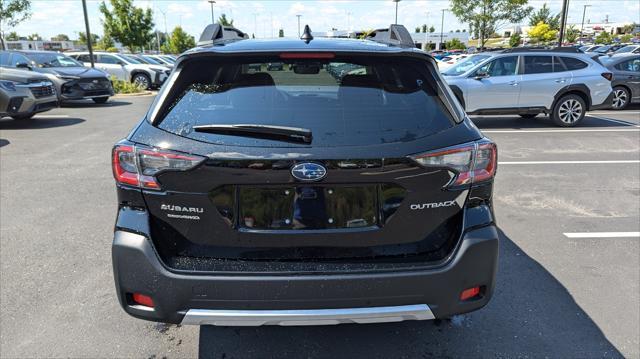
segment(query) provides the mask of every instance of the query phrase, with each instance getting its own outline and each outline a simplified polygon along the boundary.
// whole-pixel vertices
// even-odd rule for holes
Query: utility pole
[[[561,47],[563,42],[564,34],[566,25],[567,17],[568,6],[569,0],[563,0],[563,4],[562,8],[561,17],[560,31],[559,34],[558,47]]]
[[[257,13],[253,13],[254,19],[254,31],[253,35],[256,36],[257,36],[257,15],[258,15]]]
[[[298,25],[298,37],[302,36],[301,35],[300,30],[300,19],[302,15],[298,14],[297,16],[296,14]]]
[[[352,13],[348,11],[346,12],[347,18],[347,29],[345,30],[349,31],[351,27],[350,24],[350,18],[352,14]]]
[[[163,14],[165,33],[165,39],[168,39],[168,33],[167,28],[166,15],[165,11],[164,11],[161,9],[158,10]]]
[[[271,38],[275,37],[274,36],[273,21],[273,15],[271,11],[270,16],[270,22]]]
[[[395,1],[395,20],[394,24],[398,24],[398,3],[402,0],[393,0],[394,3]]]
[[[83,9],[86,32],[87,45],[89,53],[91,66],[93,68],[95,67],[94,63],[91,36],[90,29],[87,12],[86,1],[87,0],[82,0]]]
[[[211,23],[213,24],[215,23],[214,10],[214,4],[217,2],[214,0],[208,0],[209,4],[210,2],[211,12]]]
[[[583,41],[583,31],[585,16],[586,12],[586,8],[592,6],[590,5],[583,5],[583,12],[581,24],[580,33],[580,42],[582,45]]]

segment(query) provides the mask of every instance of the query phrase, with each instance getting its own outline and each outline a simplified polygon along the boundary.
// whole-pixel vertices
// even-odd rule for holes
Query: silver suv
[[[575,126],[583,119],[587,110],[610,108],[612,99],[612,73],[600,64],[575,48],[560,48],[548,50],[517,48],[491,53],[482,53],[470,57],[443,72],[445,79],[468,114],[517,114],[525,118],[532,118],[541,113],[548,114],[556,125],[566,127]]]
[[[129,81],[137,85],[146,89],[157,88],[161,86],[168,76],[171,70],[165,66],[145,64],[135,58],[135,57],[125,54],[102,52],[93,52],[95,67],[106,72],[112,76],[115,76],[118,80]],[[74,52],[66,54],[78,61],[83,62],[85,66],[90,66],[90,57],[88,52]]]

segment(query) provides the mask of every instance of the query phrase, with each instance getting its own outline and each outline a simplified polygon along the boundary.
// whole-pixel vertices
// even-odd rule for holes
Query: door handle
[[[566,81],[566,79],[558,79],[554,81],[557,83],[565,83]]]
[[[508,83],[510,84],[508,85],[513,86],[518,86],[519,83],[516,81],[512,81]]]

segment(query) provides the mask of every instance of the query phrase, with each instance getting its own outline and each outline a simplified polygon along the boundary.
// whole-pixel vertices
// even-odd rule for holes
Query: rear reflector
[[[609,81],[612,81],[613,79],[613,73],[607,72],[603,73],[600,75]]]
[[[152,308],[154,308],[154,303],[151,297],[149,296],[138,293],[133,293],[132,296],[132,300],[137,304]]]
[[[294,53],[281,53],[280,56],[281,59],[331,59],[335,58],[335,54],[328,52],[298,52]]]
[[[155,177],[156,174],[165,171],[183,171],[193,168],[202,162],[204,158],[197,156],[189,155],[163,150],[157,150],[136,145],[116,145],[113,150],[112,163],[114,177],[118,183],[124,184],[147,189],[160,189],[160,186]]]
[[[427,167],[444,167],[449,168],[457,173],[456,178],[449,184],[454,186],[465,185],[491,180],[495,176],[497,165],[497,148],[495,143],[485,140],[476,142],[454,146],[440,150],[433,151],[420,154],[410,157],[415,161],[421,165]]]
[[[480,295],[480,287],[479,286],[475,287],[469,288],[463,291],[460,296],[460,300],[463,301],[471,299],[476,297]]]

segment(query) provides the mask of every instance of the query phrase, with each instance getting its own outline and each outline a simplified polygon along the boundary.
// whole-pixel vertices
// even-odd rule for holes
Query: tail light
[[[497,167],[497,148],[495,143],[485,140],[451,147],[440,150],[423,153],[410,157],[419,164],[426,167],[446,167],[456,172],[455,178],[450,182],[449,186],[454,186],[467,185],[479,183],[493,179],[495,175]]]
[[[112,159],[113,172],[115,180],[119,183],[147,189],[160,189],[160,186],[155,176],[160,173],[166,171],[183,171],[193,168],[202,162],[204,158],[199,156],[187,155],[170,151],[153,149],[145,147],[130,145],[116,145],[113,150]]]
[[[601,73],[601,76],[608,80],[608,81],[612,81],[613,79],[613,73],[609,72],[604,72],[606,73]]]

